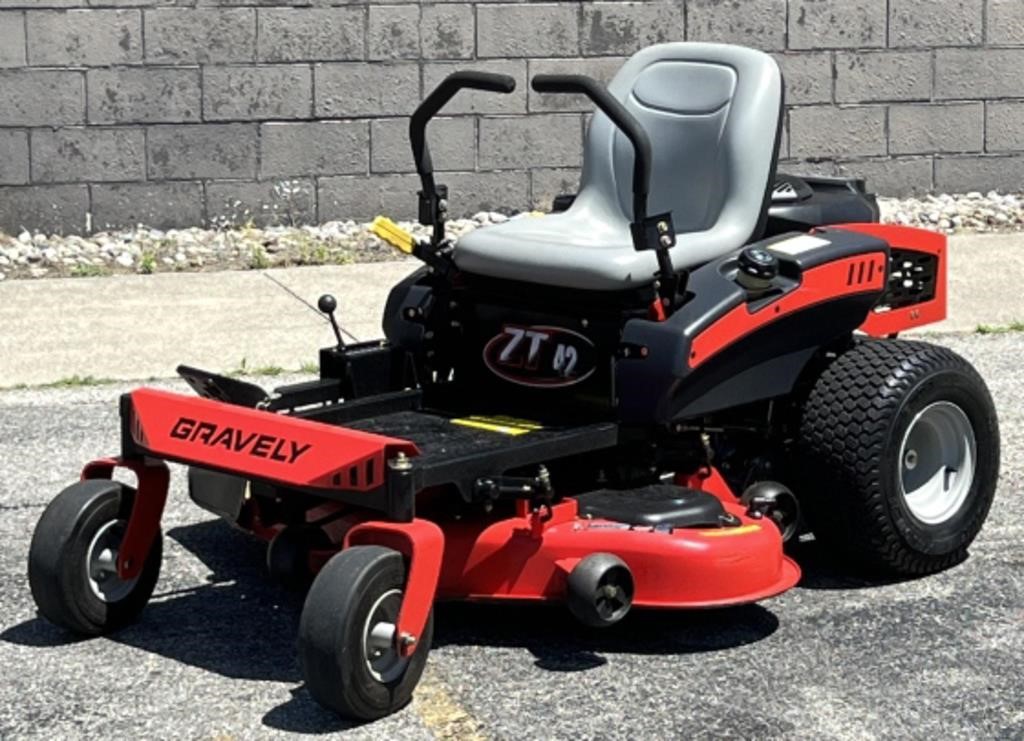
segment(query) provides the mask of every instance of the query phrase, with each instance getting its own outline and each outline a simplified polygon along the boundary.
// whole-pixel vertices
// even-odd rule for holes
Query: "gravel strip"
[[[228,227],[213,229],[188,228],[163,231],[141,227],[135,229],[97,233],[87,237],[24,232],[14,237],[0,232],[0,281],[11,278],[84,277],[109,274],[259,269],[305,265],[343,264],[401,259],[400,255],[368,231],[368,224],[351,221],[334,221],[315,226]],[[918,199],[880,199],[884,222],[924,227],[950,233],[1023,231],[1024,227],[1024,194],[1003,195],[993,192],[986,195],[979,193],[928,196]],[[457,238],[476,228],[505,221],[510,217],[498,212],[481,212],[470,218],[448,222],[448,233]],[[400,223],[421,238],[427,236],[429,230],[413,222]]]

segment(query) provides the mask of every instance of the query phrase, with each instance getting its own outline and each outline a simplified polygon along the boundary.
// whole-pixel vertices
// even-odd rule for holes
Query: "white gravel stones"
[[[187,228],[162,231],[148,228],[96,233],[90,236],[33,234],[25,230],[15,237],[0,232],[0,278],[94,276],[125,272],[186,271],[234,269],[260,269],[296,265],[340,264],[400,259],[404,256],[384,244],[368,230],[368,224],[349,221],[333,221],[315,226],[258,228],[249,226],[212,229]],[[936,195],[905,199],[880,198],[884,222],[917,226],[953,233],[964,231],[981,232],[1024,231],[1024,194],[992,194]],[[457,238],[477,228],[505,222],[511,217],[499,212],[479,212],[471,218],[454,220],[447,224],[448,235]],[[401,225],[419,237],[428,237],[429,228],[405,221]]]

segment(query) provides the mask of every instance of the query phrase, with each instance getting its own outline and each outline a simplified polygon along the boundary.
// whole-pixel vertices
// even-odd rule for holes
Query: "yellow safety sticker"
[[[761,531],[761,526],[757,524],[750,524],[744,526],[729,528],[725,528],[714,530],[700,530],[701,534],[707,537],[727,537],[743,535]]]
[[[475,416],[451,419],[452,423],[467,427],[489,431],[511,436],[517,436],[543,429],[542,425],[532,421],[503,416]]]
[[[371,224],[370,229],[374,234],[398,250],[406,254],[412,254],[415,243],[413,235],[400,227],[391,220],[383,216],[378,216]]]

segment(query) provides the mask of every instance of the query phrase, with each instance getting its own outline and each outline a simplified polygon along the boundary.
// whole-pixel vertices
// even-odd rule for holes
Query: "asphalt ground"
[[[971,359],[989,382],[997,402],[1003,433],[1002,479],[988,523],[964,564],[937,576],[899,583],[872,583],[834,571],[811,545],[798,554],[806,574],[798,588],[763,604],[709,612],[634,614],[613,630],[591,634],[558,609],[439,605],[435,635],[427,673],[413,705],[389,719],[356,727],[320,709],[303,688],[294,649],[302,596],[280,590],[264,579],[263,547],[189,503],[178,468],[164,521],[165,557],[156,595],[139,623],[108,638],[76,640],[36,616],[26,577],[27,551],[35,523],[50,498],[75,477],[83,461],[116,451],[118,386],[0,392],[0,720],[0,738],[260,738],[341,733],[347,738],[665,738],[669,737],[938,738],[1024,738],[1024,526],[1020,518],[1024,479],[1023,334],[956,335],[935,337]]]

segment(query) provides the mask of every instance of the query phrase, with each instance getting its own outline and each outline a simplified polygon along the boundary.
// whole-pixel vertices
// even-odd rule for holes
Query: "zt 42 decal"
[[[531,326],[505,325],[502,332],[490,340],[484,347],[483,358],[485,365],[497,376],[507,381],[524,386],[540,388],[562,388],[581,383],[592,375],[596,368],[596,354],[594,345],[588,338],[572,330],[553,326]]]

